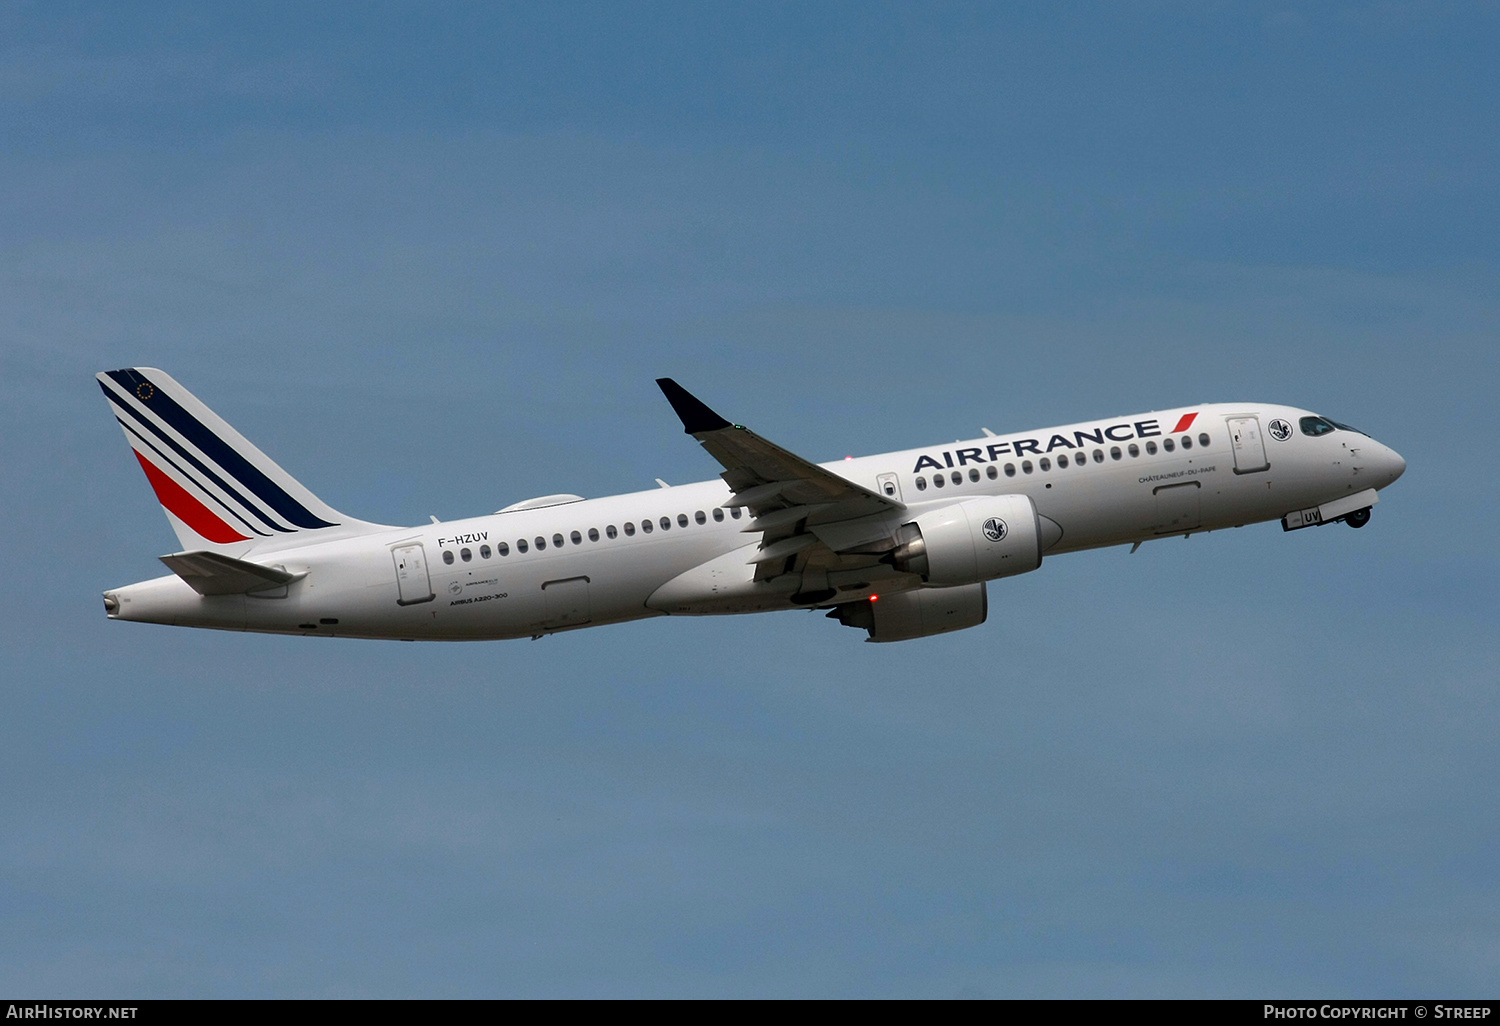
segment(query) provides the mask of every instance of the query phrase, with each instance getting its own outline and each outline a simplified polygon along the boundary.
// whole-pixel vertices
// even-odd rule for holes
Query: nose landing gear
[[[1348,513],[1343,519],[1351,527],[1356,529],[1361,528],[1367,524],[1371,517],[1371,509],[1368,507]]]

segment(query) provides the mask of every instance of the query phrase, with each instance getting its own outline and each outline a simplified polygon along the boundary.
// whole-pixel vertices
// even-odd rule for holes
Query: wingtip
[[[656,382],[683,423],[685,432],[691,435],[732,427],[731,423],[723,418],[677,383],[672,378],[656,378]]]

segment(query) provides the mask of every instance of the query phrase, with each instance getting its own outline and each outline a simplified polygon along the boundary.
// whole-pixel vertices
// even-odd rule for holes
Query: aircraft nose
[[[1386,446],[1382,446],[1382,471],[1388,485],[1398,479],[1404,474],[1407,464],[1403,457],[1394,450]]]

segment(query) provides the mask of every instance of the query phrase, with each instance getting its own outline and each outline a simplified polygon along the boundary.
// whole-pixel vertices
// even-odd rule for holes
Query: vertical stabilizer
[[[152,368],[129,368],[96,375],[113,412],[185,550],[206,550],[236,555],[262,547],[280,547],[383,529],[349,517],[328,506],[166,373]]]

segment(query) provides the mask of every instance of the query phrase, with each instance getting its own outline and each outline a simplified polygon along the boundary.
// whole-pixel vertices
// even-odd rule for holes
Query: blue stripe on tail
[[[337,526],[319,518],[289,494],[177,403],[172,397],[135,370],[117,370],[106,373],[129,394],[135,395],[142,403],[283,518],[300,528],[313,529]]]

